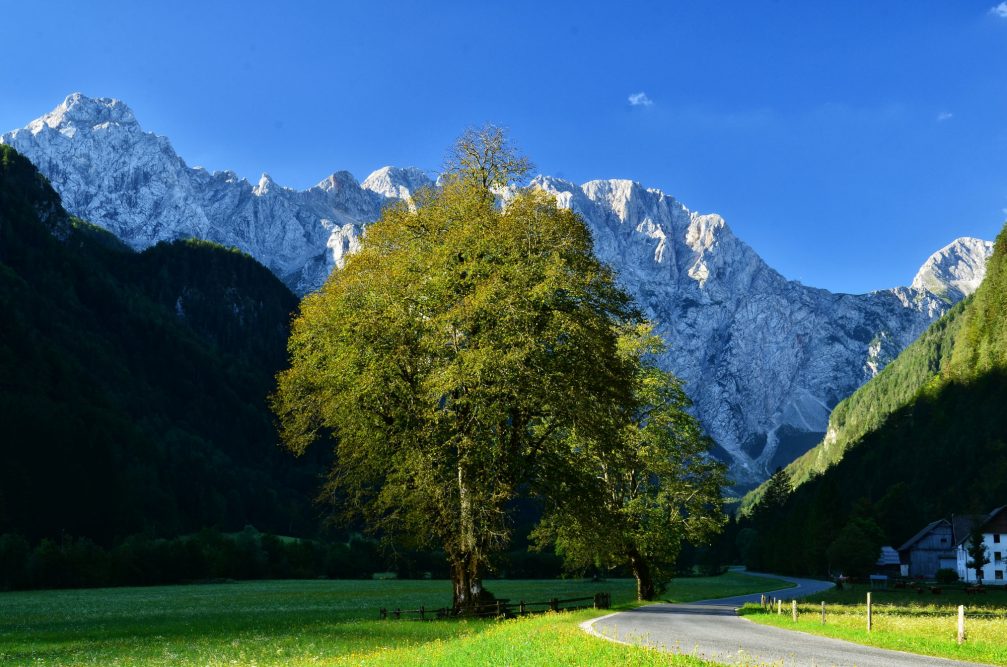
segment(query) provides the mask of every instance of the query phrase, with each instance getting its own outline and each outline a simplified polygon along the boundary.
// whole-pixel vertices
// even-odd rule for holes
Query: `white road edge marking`
[[[620,612],[614,612],[580,623],[580,628],[589,634],[612,642],[630,646],[639,646],[628,641],[621,640],[616,637],[612,637],[595,630],[594,624],[605,619],[618,615]]]

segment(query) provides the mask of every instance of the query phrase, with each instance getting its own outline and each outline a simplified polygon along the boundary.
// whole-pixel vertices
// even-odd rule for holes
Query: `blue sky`
[[[994,237],[1007,217],[1007,4],[998,0],[666,2],[189,2],[179,0],[154,9],[137,2],[0,2],[4,26],[0,131],[17,128],[52,108],[71,92],[125,99],[146,129],[168,136],[188,164],[235,171],[253,181],[265,170],[283,185],[306,187],[343,168],[362,178],[385,163],[438,170],[446,148],[465,127],[489,122],[504,125],[541,171],[579,182],[597,178],[630,178],[673,195],[693,210],[723,214],[734,231],[785,276],[836,291],[858,292],[907,283],[927,255],[959,235]]]

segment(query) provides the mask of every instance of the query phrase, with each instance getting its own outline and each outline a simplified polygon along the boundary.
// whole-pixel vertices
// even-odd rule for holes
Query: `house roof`
[[[930,523],[922,529],[897,549],[900,552],[910,548],[935,528],[942,523],[952,525],[945,519],[940,519]]]
[[[967,541],[977,524],[982,528],[1006,509],[1007,505],[994,508],[988,515],[966,515],[962,517],[962,532],[959,534],[958,525],[958,517],[955,517],[955,525],[953,528],[956,547]]]
[[[984,524],[1004,507],[1000,507],[987,515],[957,515],[953,517],[953,524],[952,526],[954,543],[957,547],[968,540],[976,526]]]
[[[880,566],[893,565],[899,565],[901,562],[898,552],[891,546],[881,546],[881,554],[879,558],[876,562],[876,565]]]

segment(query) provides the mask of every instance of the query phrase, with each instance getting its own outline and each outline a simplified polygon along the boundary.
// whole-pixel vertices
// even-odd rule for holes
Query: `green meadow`
[[[380,607],[441,607],[451,599],[449,581],[392,580],[383,581],[295,580],[159,587],[18,592],[0,594],[0,665],[260,665],[572,665],[595,664],[646,665],[700,665],[702,661],[609,642],[583,633],[577,624],[606,612],[591,610],[547,614],[512,620],[384,621],[377,619]],[[615,579],[599,583],[576,580],[495,580],[486,583],[498,597],[529,601],[587,596],[602,590],[611,593],[614,607],[634,606],[634,580]],[[672,581],[664,597],[670,601],[686,601],[779,588],[781,582],[730,572],[718,577],[685,578]]]
[[[1007,592],[990,587],[985,595],[966,595],[961,587],[944,587],[940,595],[935,595],[928,590],[921,594],[911,591],[872,591],[872,631],[868,633],[866,627],[866,586],[848,586],[844,591],[828,591],[799,602],[797,624],[793,621],[789,603],[783,605],[783,614],[763,612],[758,605],[746,605],[740,613],[754,622],[831,637],[883,648],[987,664],[1007,665]],[[966,606],[966,642],[957,644],[957,605]],[[821,604],[826,602],[826,624],[821,623]]]

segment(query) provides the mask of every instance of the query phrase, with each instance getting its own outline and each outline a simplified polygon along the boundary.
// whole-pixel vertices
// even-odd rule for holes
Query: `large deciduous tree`
[[[621,340],[623,356],[635,366],[633,415],[619,428],[617,446],[600,446],[592,437],[580,438],[574,449],[583,481],[579,488],[550,497],[549,509],[534,535],[541,546],[553,542],[569,568],[628,566],[636,580],[639,600],[654,600],[661,585],[668,580],[684,540],[698,545],[709,540],[726,523],[720,489],[726,484],[726,467],[710,456],[710,443],[695,417],[687,412],[690,403],[678,379],[649,362],[662,348],[661,340],[652,334],[646,324],[625,331]]]
[[[285,444],[300,453],[322,433],[333,433],[337,444],[329,485],[346,499],[347,511],[365,519],[370,528],[420,546],[441,545],[450,561],[456,608],[469,609],[485,598],[481,577],[490,557],[507,543],[511,531],[506,509],[520,488],[547,497],[574,477],[572,438],[595,441],[599,458],[619,445],[618,431],[632,405],[635,361],[618,350],[619,326],[636,319],[628,297],[615,286],[611,271],[595,258],[589,231],[581,219],[541,192],[517,190],[504,208],[497,206],[493,191],[523,178],[530,165],[509,147],[498,129],[468,131],[457,144],[441,187],[417,193],[411,205],[390,206],[366,232],[360,247],[321,289],[303,300],[289,341],[290,368],[280,374],[272,405],[280,420]]]

